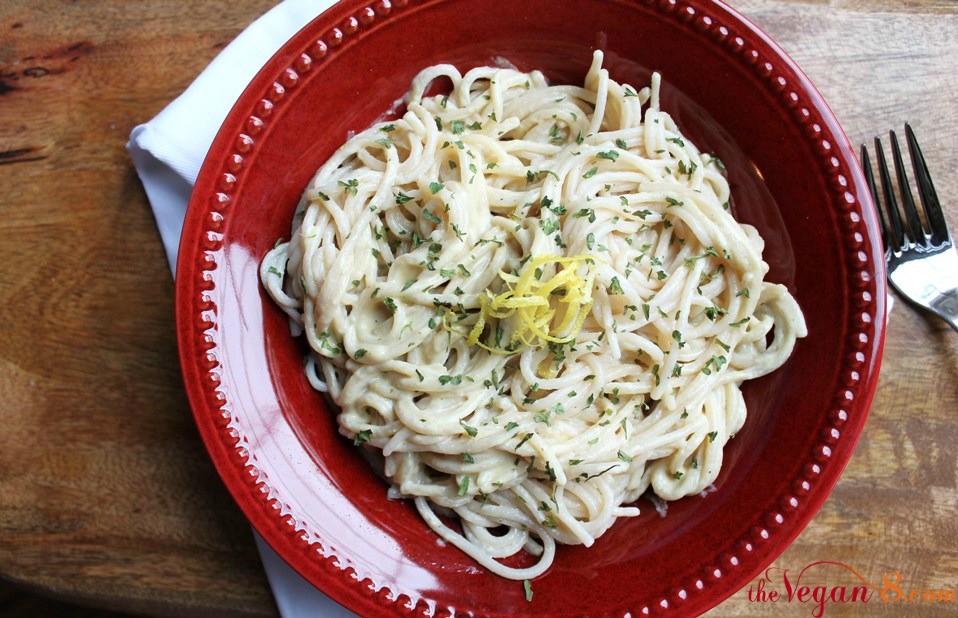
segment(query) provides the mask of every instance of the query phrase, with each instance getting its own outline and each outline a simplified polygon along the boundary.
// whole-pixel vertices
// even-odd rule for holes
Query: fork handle
[[[958,290],[954,289],[947,292],[942,293],[936,298],[930,302],[930,309],[949,323],[956,332],[958,332]]]

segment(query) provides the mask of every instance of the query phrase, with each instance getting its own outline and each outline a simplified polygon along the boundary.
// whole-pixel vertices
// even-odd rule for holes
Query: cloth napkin
[[[286,41],[308,22],[332,5],[334,0],[284,0],[254,22],[223,50],[186,90],[150,121],[133,129],[127,147],[150,202],[172,271],[175,275],[178,245],[191,192],[201,166],[218,129],[238,97],[259,70]],[[354,615],[314,587],[297,573],[254,531],[254,535],[278,609],[283,618],[350,617]]]

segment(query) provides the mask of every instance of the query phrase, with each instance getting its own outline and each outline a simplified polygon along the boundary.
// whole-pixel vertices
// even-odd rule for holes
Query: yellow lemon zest
[[[593,305],[592,291],[596,272],[595,266],[598,258],[590,255],[565,256],[545,255],[531,260],[519,276],[510,273],[499,272],[508,289],[498,295],[487,291],[479,297],[480,309],[477,320],[465,339],[468,345],[477,345],[493,353],[510,354],[516,351],[516,343],[537,347],[551,343],[562,344],[574,341]],[[508,349],[489,346],[478,340],[490,318],[502,320],[517,315],[518,321]],[[542,281],[545,266],[555,264],[555,273]],[[584,275],[578,274],[582,265],[586,266]]]

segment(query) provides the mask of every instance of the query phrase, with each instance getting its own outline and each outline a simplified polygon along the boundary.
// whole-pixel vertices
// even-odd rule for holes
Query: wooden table
[[[0,576],[37,592],[113,611],[167,615],[271,616],[276,612],[249,527],[218,479],[197,435],[180,381],[173,322],[173,283],[146,198],[124,146],[131,129],[161,111],[239,31],[275,3],[271,0],[233,0],[228,4],[180,0],[86,0],[5,0],[0,13],[0,325]],[[879,389],[858,450],[824,508],[775,565],[794,574],[815,561],[843,562],[875,582],[896,571],[907,589],[956,589],[958,578],[958,335],[894,298]],[[958,102],[958,5],[952,0],[733,0],[733,4],[774,37],[811,76],[855,144],[911,120],[923,145],[954,230],[958,233]],[[715,616],[811,615],[812,604],[759,602],[745,588],[709,614]],[[894,603],[828,605],[827,615],[930,615],[958,612],[958,603]],[[802,581],[853,586],[850,574],[819,569]]]

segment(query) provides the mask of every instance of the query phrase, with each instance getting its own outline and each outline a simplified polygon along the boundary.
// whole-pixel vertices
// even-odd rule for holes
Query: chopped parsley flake
[[[465,431],[469,436],[475,438],[478,434],[478,430],[474,427],[467,425],[464,421],[460,419],[459,424]]]
[[[422,214],[425,219],[437,225],[441,225],[442,221],[439,217],[432,212],[428,210],[423,210]]]
[[[349,179],[345,182],[341,181],[338,181],[338,185],[344,188],[345,192],[349,194],[356,195],[358,188],[358,180],[354,178],[353,179]]]
[[[578,218],[587,217],[590,223],[595,223],[596,217],[594,210],[590,208],[582,208],[572,215],[574,218]]]

